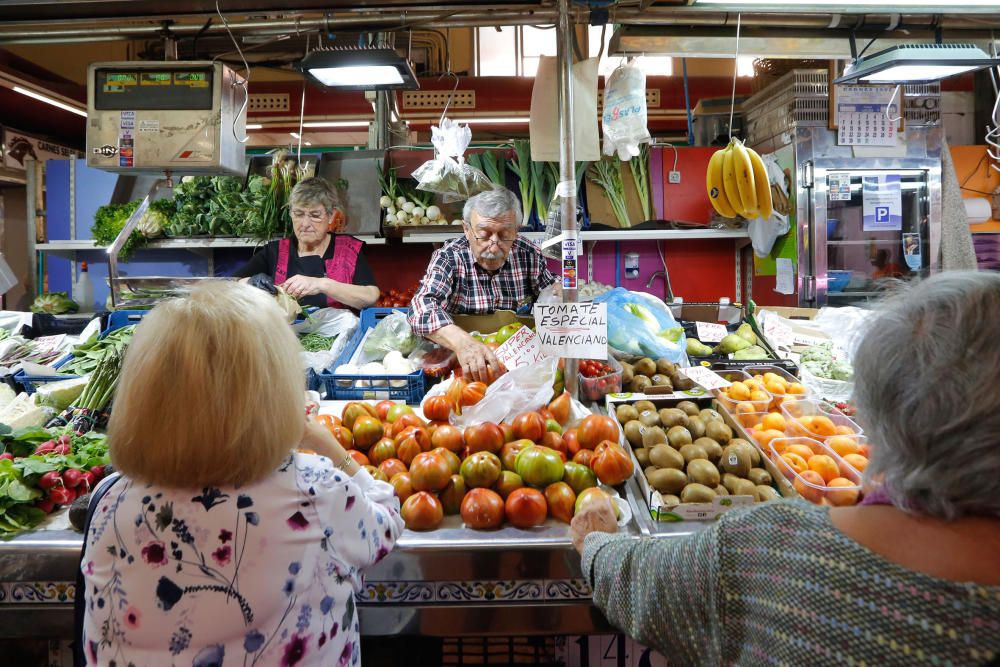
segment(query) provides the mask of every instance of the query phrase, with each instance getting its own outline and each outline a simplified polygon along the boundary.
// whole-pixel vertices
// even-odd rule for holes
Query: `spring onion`
[[[603,190],[619,223],[620,227],[627,228],[631,227],[625,196],[622,175],[621,162],[616,158],[599,160],[594,163],[589,175],[590,180]]]
[[[630,172],[638,194],[644,216],[644,220],[651,220],[653,217],[653,212],[651,204],[649,170],[649,149],[648,144],[640,144],[640,154],[629,161]]]

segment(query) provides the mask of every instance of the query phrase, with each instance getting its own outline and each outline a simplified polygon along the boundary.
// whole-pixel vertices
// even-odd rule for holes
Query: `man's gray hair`
[[[498,218],[509,212],[513,212],[515,216],[515,226],[520,226],[522,219],[522,210],[519,197],[505,187],[498,186],[494,189],[480,193],[468,199],[463,208],[463,221],[467,227],[471,222],[471,216],[473,211],[486,218]]]
[[[865,474],[867,480],[882,484],[897,508],[949,520],[968,515],[1000,516],[1000,434],[1000,392],[995,391],[1000,367],[1000,277],[997,273],[951,272],[939,274],[899,291],[887,300],[855,354],[854,394],[860,419],[871,442],[871,460]]]
[[[305,208],[320,206],[328,213],[332,213],[334,209],[341,208],[340,198],[335,188],[322,177],[310,177],[299,182],[295,185],[289,197],[289,207],[294,206]]]

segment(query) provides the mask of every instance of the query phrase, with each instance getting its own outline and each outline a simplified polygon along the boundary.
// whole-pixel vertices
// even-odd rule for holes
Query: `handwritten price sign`
[[[506,341],[495,350],[495,356],[509,370],[531,365],[541,361],[544,355],[538,335],[526,327],[521,327]]]

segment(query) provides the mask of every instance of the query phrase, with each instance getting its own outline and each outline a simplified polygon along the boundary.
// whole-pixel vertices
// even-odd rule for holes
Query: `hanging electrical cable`
[[[245,121],[249,102],[249,93],[248,88],[250,80],[250,68],[239,44],[232,32],[227,20],[221,11],[219,0],[215,0],[215,5],[216,11],[221,20],[243,63],[245,75],[243,79],[235,81],[232,85],[242,87],[244,95],[244,101],[238,113],[234,116],[232,128],[233,135],[236,140],[241,143],[247,143],[251,137],[244,130],[244,137],[240,138],[237,133],[237,126],[240,116],[243,115]]]

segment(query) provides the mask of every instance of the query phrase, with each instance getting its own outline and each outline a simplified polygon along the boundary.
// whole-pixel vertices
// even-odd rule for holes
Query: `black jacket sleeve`
[[[240,278],[248,277],[260,273],[265,273],[269,275],[273,278],[274,273],[275,263],[271,261],[271,243],[258,250],[250,260],[234,272],[233,277]]]

